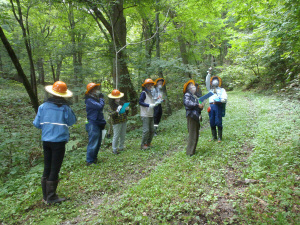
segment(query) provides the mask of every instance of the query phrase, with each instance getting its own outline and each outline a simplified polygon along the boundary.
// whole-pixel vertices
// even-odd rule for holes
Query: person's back
[[[42,104],[39,108],[39,112],[38,117],[34,120],[33,124],[38,128],[42,129],[42,141],[55,142],[61,142],[69,140],[69,131],[68,127],[73,125],[76,121],[76,117],[70,107],[66,105],[59,106],[51,102],[46,101],[46,102]]]

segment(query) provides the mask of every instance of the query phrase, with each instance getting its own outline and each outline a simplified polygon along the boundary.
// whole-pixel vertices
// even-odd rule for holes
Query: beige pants
[[[186,150],[186,154],[191,156],[192,155],[196,154],[195,153],[198,140],[199,134],[200,123],[189,117],[187,117],[187,126],[189,134],[187,147]]]

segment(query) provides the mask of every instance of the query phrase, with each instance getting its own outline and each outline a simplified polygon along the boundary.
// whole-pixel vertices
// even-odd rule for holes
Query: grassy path
[[[104,150],[100,153],[100,163],[91,167],[84,167],[85,148],[81,147],[68,152],[63,165],[59,192],[68,196],[70,200],[58,206],[45,206],[39,201],[40,195],[39,178],[33,176],[41,167],[33,168],[27,176],[31,185],[19,189],[15,196],[7,195],[3,203],[4,214],[0,217],[6,223],[65,224],[156,224],[160,223],[187,224],[263,224],[299,224],[300,201],[299,196],[299,124],[299,103],[279,98],[251,93],[230,92],[224,124],[224,141],[220,143],[207,141],[210,136],[207,112],[203,113],[204,118],[196,154],[192,157],[186,157],[185,150],[187,133],[185,111],[182,109],[161,123],[162,131],[154,140],[155,147],[148,151],[139,150],[141,128],[130,132],[127,137],[127,150],[118,156],[113,155],[110,149]],[[13,199],[23,194],[26,198],[16,202],[20,207],[14,207]],[[74,131],[83,130],[84,122],[80,121]]]

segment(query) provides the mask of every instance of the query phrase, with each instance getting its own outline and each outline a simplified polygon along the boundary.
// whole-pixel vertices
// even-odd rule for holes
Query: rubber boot
[[[154,129],[154,136],[157,136],[157,132],[158,126],[155,126]]]
[[[66,200],[66,198],[59,198],[57,194],[56,195],[56,190],[58,185],[58,181],[46,181],[47,195],[47,204],[60,203],[61,203],[61,202]]]
[[[221,142],[222,140],[222,127],[218,127],[218,142]]]
[[[217,134],[216,127],[211,127],[212,137],[213,138],[208,141],[217,140]]]
[[[46,184],[47,178],[46,177],[42,177],[41,179],[41,183],[43,196],[43,201],[46,202],[47,201],[47,197]]]

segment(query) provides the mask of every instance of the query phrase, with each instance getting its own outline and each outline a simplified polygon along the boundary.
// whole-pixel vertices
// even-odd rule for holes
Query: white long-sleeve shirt
[[[216,89],[216,93],[214,93],[214,89],[209,90],[215,94],[210,97],[209,98],[209,103],[213,103],[215,99],[219,99],[218,98],[221,100],[224,99],[226,103],[227,101],[227,94],[225,89],[220,87],[217,87]]]

